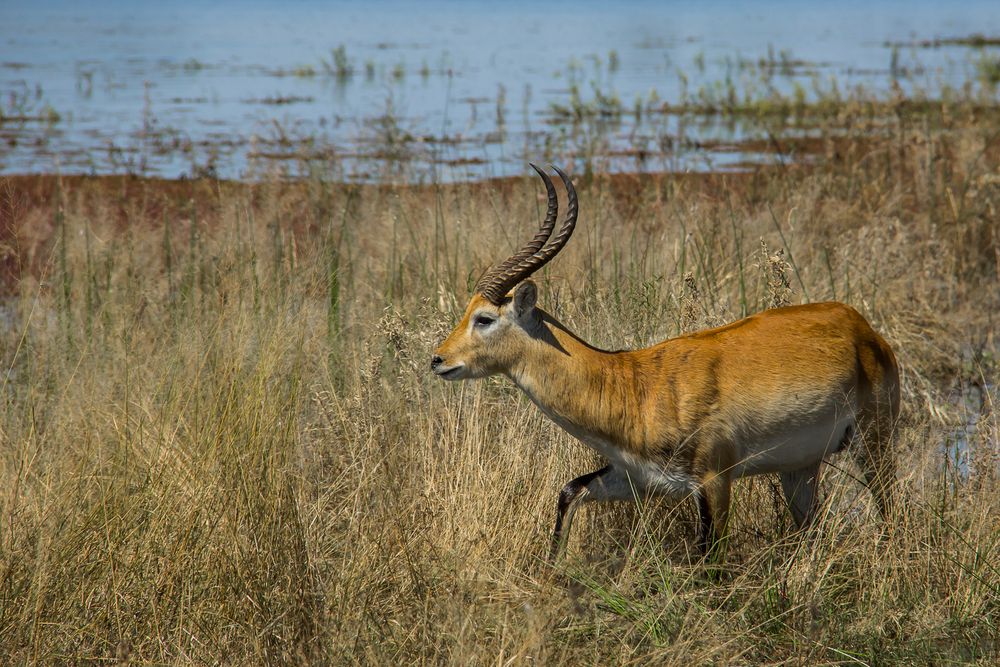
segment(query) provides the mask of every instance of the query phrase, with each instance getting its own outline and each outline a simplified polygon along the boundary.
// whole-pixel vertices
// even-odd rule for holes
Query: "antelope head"
[[[493,267],[479,280],[461,321],[436,351],[431,361],[431,370],[443,379],[454,380],[480,378],[507,371],[521,358],[524,349],[539,331],[542,317],[535,307],[537,290],[533,282],[525,280],[552,259],[565,245],[574,230],[578,212],[576,192],[568,176],[557,167],[553,167],[562,180],[567,192],[567,214],[558,232],[553,236],[558,213],[557,193],[551,180],[542,170],[531,164],[544,182],[548,197],[547,214],[534,237],[517,252],[500,264]]]

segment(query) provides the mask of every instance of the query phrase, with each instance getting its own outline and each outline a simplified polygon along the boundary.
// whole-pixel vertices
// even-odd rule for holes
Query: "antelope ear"
[[[516,289],[513,295],[512,301],[512,305],[514,312],[519,319],[533,310],[535,306],[537,297],[537,286],[531,281],[523,281]]]

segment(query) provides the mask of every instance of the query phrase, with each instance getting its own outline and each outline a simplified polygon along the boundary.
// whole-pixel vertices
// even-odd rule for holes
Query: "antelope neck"
[[[506,374],[539,408],[570,433],[586,441],[597,441],[627,448],[643,421],[641,411],[634,409],[639,394],[637,367],[629,352],[606,352],[589,345],[570,332],[551,316],[541,312],[540,321],[521,357]]]

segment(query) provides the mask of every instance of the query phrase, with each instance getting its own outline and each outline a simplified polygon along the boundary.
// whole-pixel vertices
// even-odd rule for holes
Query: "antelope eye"
[[[486,315],[481,314],[476,316],[473,321],[474,326],[478,328],[483,328],[488,326],[494,323],[495,319],[496,318]]]

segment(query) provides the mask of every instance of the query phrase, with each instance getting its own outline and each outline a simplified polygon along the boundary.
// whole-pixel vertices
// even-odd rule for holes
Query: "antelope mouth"
[[[447,368],[438,368],[433,371],[442,379],[450,380],[459,379],[465,368],[464,363]]]

